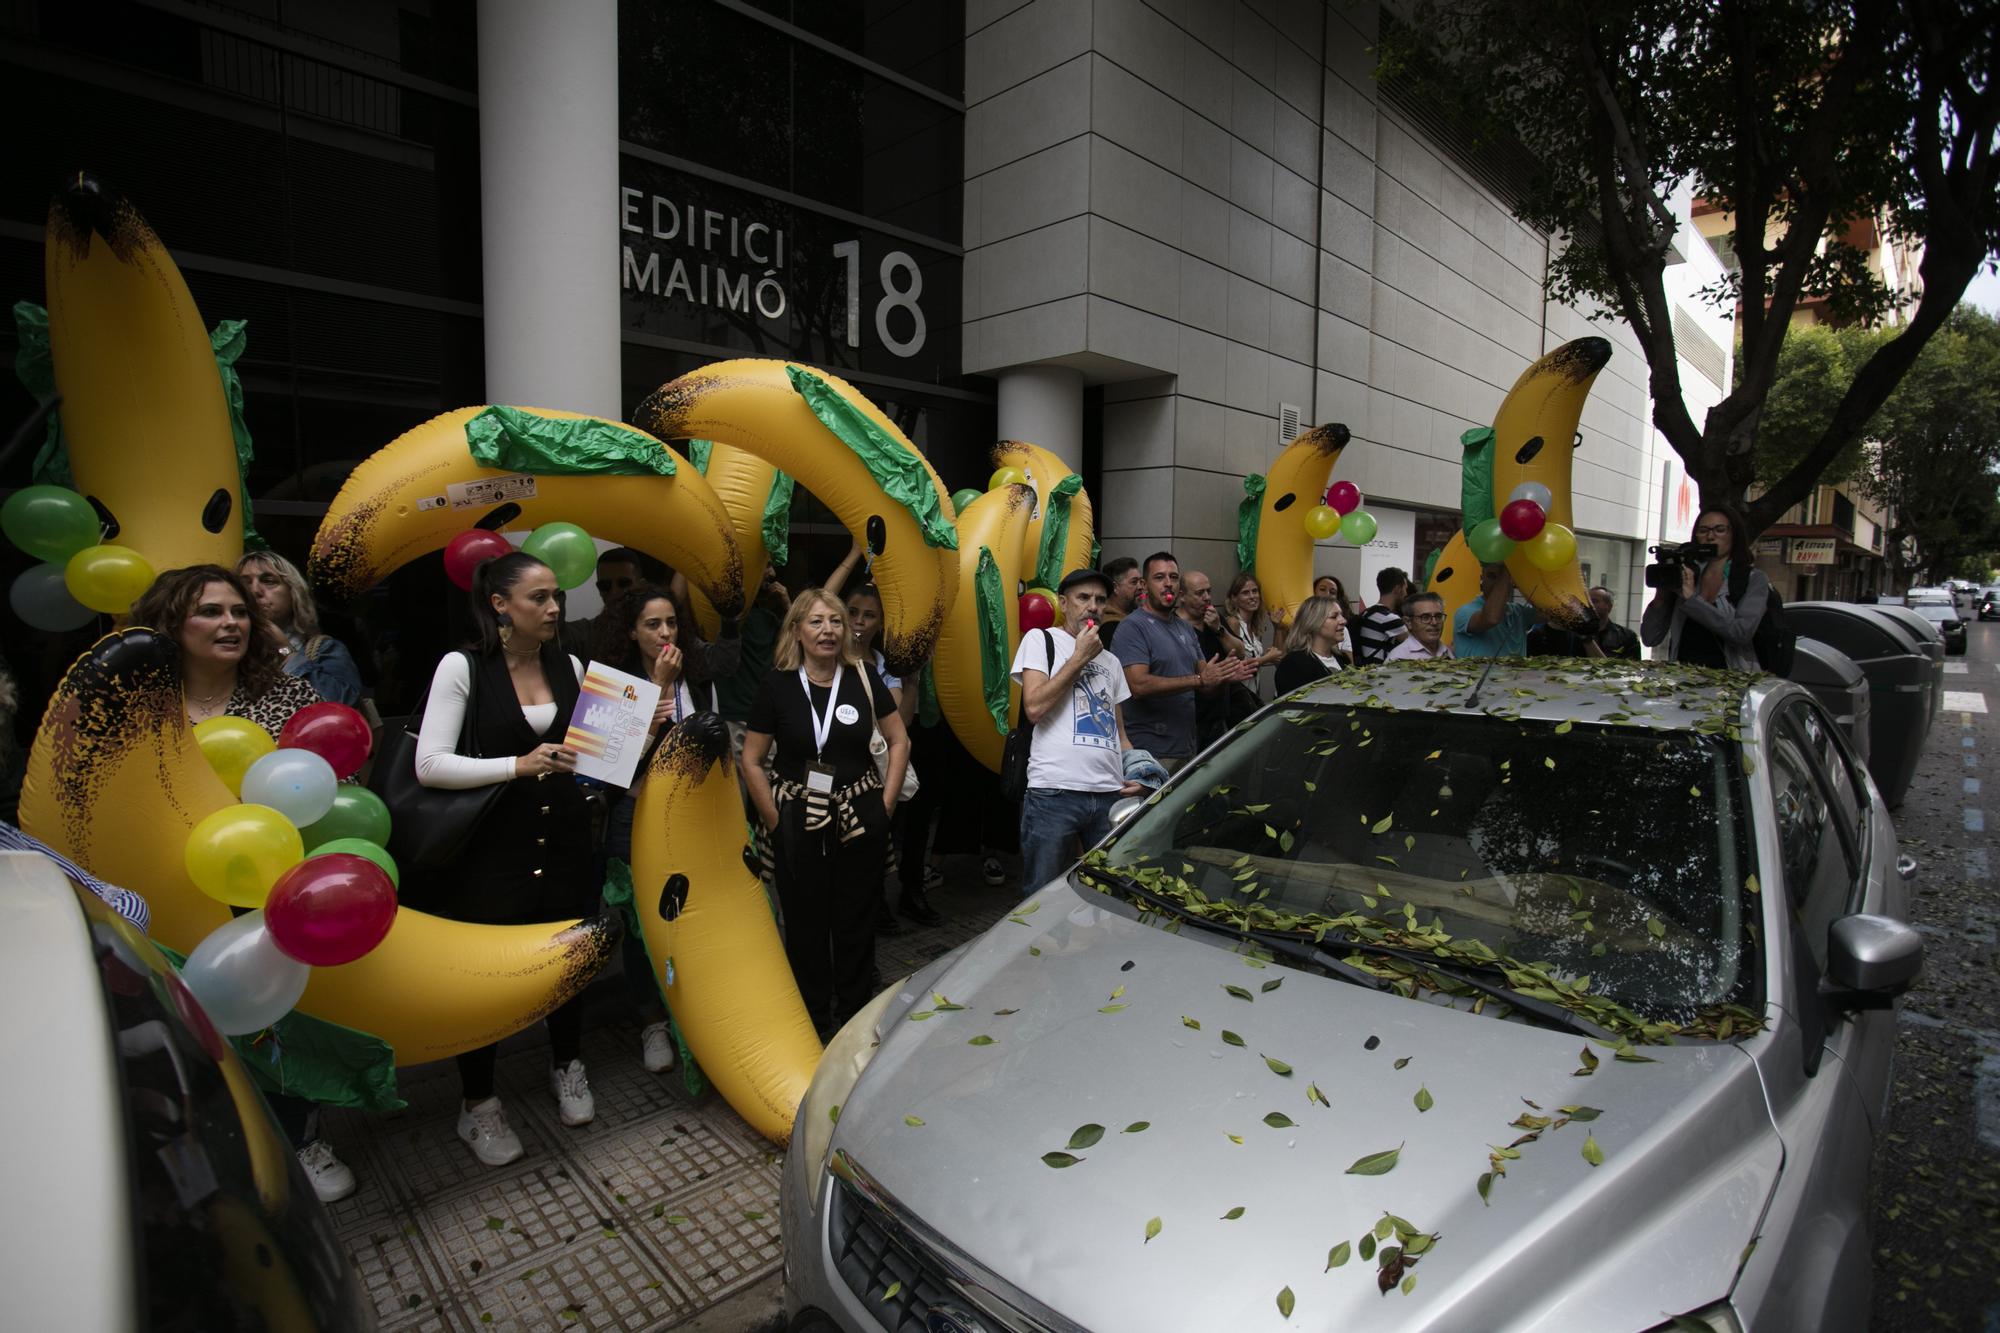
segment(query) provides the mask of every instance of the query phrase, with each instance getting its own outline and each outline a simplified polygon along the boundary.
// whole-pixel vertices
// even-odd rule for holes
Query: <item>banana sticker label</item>
[[[447,508],[454,510],[491,507],[499,504],[536,498],[538,492],[537,477],[525,474],[512,474],[504,476],[478,479],[447,485],[444,495],[418,499],[417,508],[421,511]]]

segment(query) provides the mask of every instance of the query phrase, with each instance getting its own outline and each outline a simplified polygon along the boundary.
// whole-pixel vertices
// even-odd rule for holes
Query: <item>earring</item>
[[[498,637],[503,648],[509,643],[514,632],[511,616],[505,613],[501,613],[497,616],[498,624]]]

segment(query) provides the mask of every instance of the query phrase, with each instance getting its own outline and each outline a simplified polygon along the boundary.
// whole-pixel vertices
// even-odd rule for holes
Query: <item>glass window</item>
[[[1842,816],[1827,801],[1826,791],[1813,776],[1817,762],[1797,726],[1787,725],[1769,742],[1768,753],[1784,888],[1798,917],[1816,965],[1823,972],[1826,964],[1828,927],[1847,912],[1856,887],[1856,868],[1836,820]]]
[[[1841,740],[1838,728],[1826,718],[1819,708],[1804,700],[1796,700],[1784,708],[1784,723],[1804,744],[1805,751],[1826,776],[1828,788],[1851,835],[1851,846],[1858,851],[1866,850],[1869,825],[1867,788]]]
[[[1231,898],[1289,914],[1353,915],[1393,928],[1421,922],[1505,956],[1542,963],[1652,1019],[1678,1021],[1707,1006],[1739,997],[1752,981],[1743,965],[1746,873],[1736,747],[1722,738],[1631,727],[1538,723],[1473,716],[1302,704],[1268,711],[1120,832],[1107,847],[1110,867],[1132,871],[1158,865],[1212,902]]]

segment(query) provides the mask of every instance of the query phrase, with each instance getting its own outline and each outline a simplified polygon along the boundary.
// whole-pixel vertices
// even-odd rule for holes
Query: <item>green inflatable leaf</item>
[[[929,547],[957,550],[957,531],[945,517],[933,475],[911,448],[890,435],[815,373],[788,363],[786,370],[791,383],[820,421],[864,463],[884,494],[904,507],[916,521]]]
[[[1055,589],[1066,572],[1062,567],[1063,558],[1068,542],[1072,504],[1082,487],[1082,478],[1072,473],[1051,488],[1043,504],[1041,538],[1032,586]]]
[[[1495,433],[1491,427],[1476,427],[1461,433],[1461,443],[1463,447],[1461,489],[1462,531],[1469,533],[1482,522],[1495,517],[1493,486],[1493,448]]]
[[[686,442],[686,454],[697,471],[705,476],[714,444],[706,440],[691,439]]]
[[[1246,476],[1243,483],[1244,497],[1239,503],[1237,523],[1237,560],[1239,569],[1254,569],[1261,514],[1261,505],[1267,484],[1265,476],[1253,473]]]
[[[1009,732],[1009,683],[1005,595],[999,570],[989,548],[981,545],[975,575],[975,598],[983,695],[997,731],[1004,736]]]
[[[762,531],[768,558],[777,565],[788,564],[789,546],[790,511],[794,486],[793,478],[779,470],[774,476],[763,514]]]
[[[650,434],[627,425],[590,418],[549,418],[506,406],[488,406],[464,426],[471,458],[482,466],[538,475],[674,475],[678,467],[673,453]]]

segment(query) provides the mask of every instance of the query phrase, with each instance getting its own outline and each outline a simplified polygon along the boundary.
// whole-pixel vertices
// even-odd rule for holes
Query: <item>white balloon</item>
[[[9,589],[9,602],[16,615],[31,627],[49,632],[63,632],[80,628],[89,623],[98,614],[77,601],[67,588],[64,565],[43,562],[19,575]]]
[[[1532,481],[1522,483],[1514,488],[1508,495],[1508,502],[1523,500],[1530,500],[1542,509],[1545,514],[1549,512],[1552,502],[1552,493],[1547,486]]]
[[[338,779],[329,763],[315,752],[298,748],[280,748],[260,758],[246,771],[241,788],[241,801],[268,806],[285,815],[296,826],[302,828],[317,822],[331,810],[338,790]]]
[[[198,944],[188,958],[180,976],[221,1035],[232,1036],[262,1031],[293,1010],[307,985],[312,968],[285,955],[270,938],[262,910],[253,910],[220,926]]]

